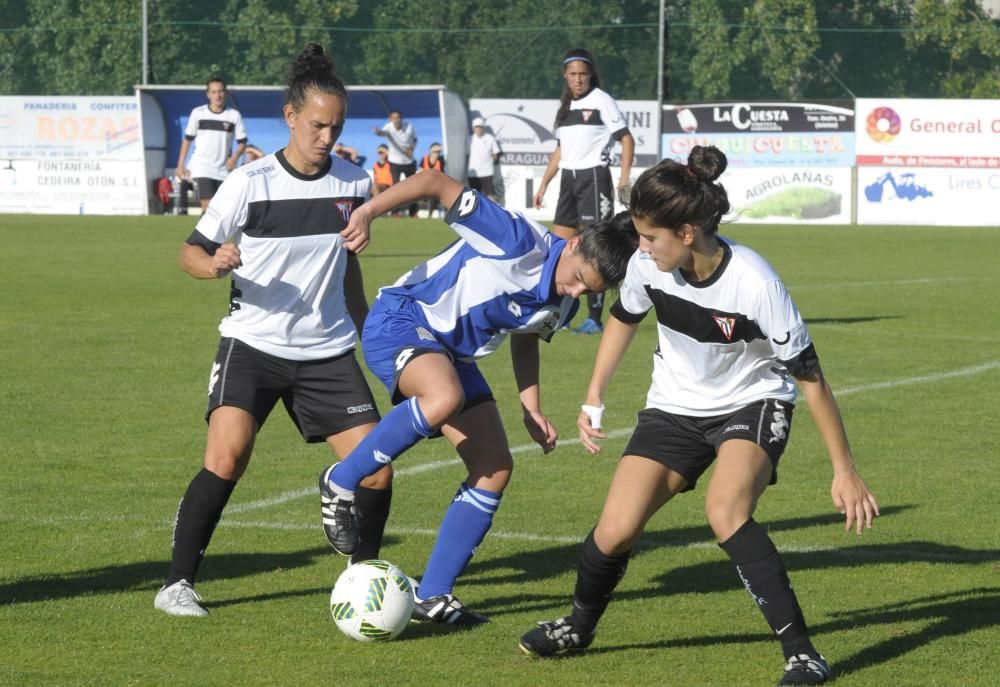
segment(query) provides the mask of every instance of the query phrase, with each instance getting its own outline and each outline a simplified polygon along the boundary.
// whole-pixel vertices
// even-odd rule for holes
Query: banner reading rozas
[[[38,97],[0,97],[0,212],[71,214],[144,214],[147,209],[142,134],[135,97]]]

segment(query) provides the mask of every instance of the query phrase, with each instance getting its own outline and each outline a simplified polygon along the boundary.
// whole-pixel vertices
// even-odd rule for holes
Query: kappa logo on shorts
[[[415,351],[411,346],[400,351],[395,360],[395,367],[396,371],[401,371],[413,355]]]
[[[738,431],[742,431],[749,432],[751,429],[748,424],[735,424],[727,427],[723,430],[723,433],[726,433]]]
[[[361,413],[371,411],[375,409],[372,403],[366,403],[362,404],[353,406],[349,406],[346,408],[346,412],[348,415]]]
[[[735,328],[736,318],[713,315],[713,319],[716,323],[728,341],[732,340]]]
[[[221,368],[221,364],[217,362],[213,364],[210,374],[210,377],[208,389],[208,395],[211,396],[215,386],[219,379],[219,372]]]
[[[770,427],[771,432],[773,436],[768,443],[773,443],[781,441],[786,438],[789,424],[783,408],[778,402],[775,402],[775,410],[773,414],[773,421]]]

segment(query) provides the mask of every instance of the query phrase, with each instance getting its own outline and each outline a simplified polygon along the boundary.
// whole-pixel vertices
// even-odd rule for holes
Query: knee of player
[[[633,522],[626,518],[613,515],[603,514],[594,532],[594,540],[600,550],[607,555],[617,555],[632,548],[635,541],[641,532],[641,524]]]
[[[751,514],[746,512],[744,508],[740,507],[736,504],[726,500],[707,498],[705,505],[705,511],[706,517],[717,539],[721,542],[726,540],[748,520]]]
[[[465,402],[464,390],[458,385],[442,385],[425,394],[418,396],[418,404],[428,424],[432,427],[437,428],[446,423],[448,419],[460,412]]]

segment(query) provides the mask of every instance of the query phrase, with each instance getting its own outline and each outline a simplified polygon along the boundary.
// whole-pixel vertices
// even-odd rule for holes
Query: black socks
[[[358,548],[351,558],[352,563],[378,558],[386,523],[390,510],[392,491],[391,485],[387,490],[380,490],[359,486],[355,492],[354,506],[359,520],[360,528],[360,543]]]
[[[613,591],[625,573],[631,551],[615,556],[609,556],[600,551],[595,543],[593,529],[584,541],[578,564],[578,571],[572,610],[569,621],[573,627],[585,633],[592,632],[609,604]]]
[[[216,526],[237,482],[222,479],[204,467],[193,479],[179,505],[174,525],[171,566],[165,585],[169,586],[183,578],[192,584]]]

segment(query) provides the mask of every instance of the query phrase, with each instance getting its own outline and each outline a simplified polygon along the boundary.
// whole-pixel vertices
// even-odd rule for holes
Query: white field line
[[[943,277],[941,278],[922,278],[891,280],[850,282],[837,282],[827,283],[791,285],[787,287],[789,291],[799,291],[809,289],[826,289],[860,287],[887,286],[923,285],[982,279],[982,277],[973,278],[967,277]]]
[[[916,384],[929,383],[954,378],[972,376],[1000,368],[1000,361],[993,361],[983,364],[935,374],[923,375],[913,377],[838,389],[834,389],[835,395],[841,397],[860,392],[893,388]],[[308,496],[317,495],[315,486],[286,492],[270,497],[241,504],[234,504],[226,509],[226,515],[238,514],[282,504]],[[394,479],[448,467],[461,463],[458,457],[406,467],[402,467],[396,470]],[[541,450],[537,444],[532,443],[512,447],[510,452],[514,455]],[[630,434],[634,428],[621,428],[607,432],[609,438],[618,438]],[[561,439],[558,445],[564,447],[580,444],[579,438]]]

